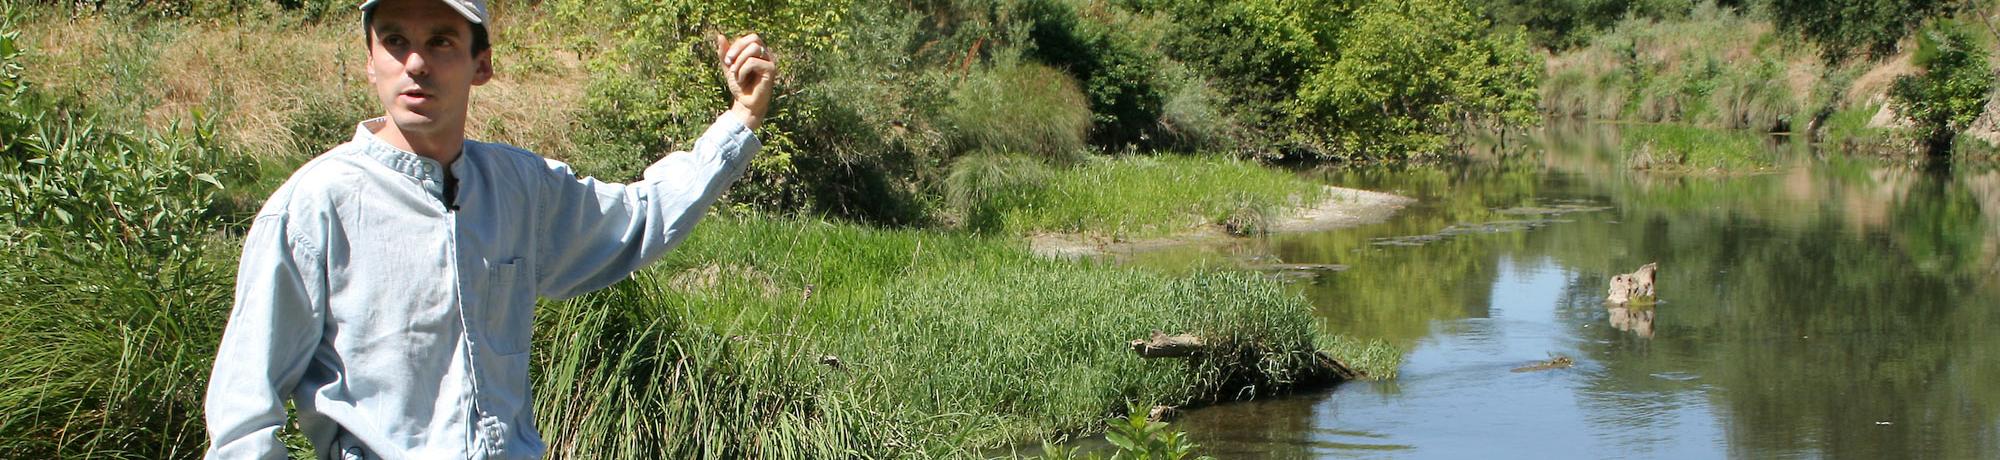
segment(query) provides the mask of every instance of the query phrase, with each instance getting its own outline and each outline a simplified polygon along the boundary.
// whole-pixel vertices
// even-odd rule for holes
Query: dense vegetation
[[[979,456],[982,449],[1097,432],[1131,405],[1184,405],[1278,392],[1331,378],[1318,352],[1327,349],[1369,371],[1394,374],[1379,345],[1319,333],[1302,298],[1270,279],[1238,273],[1162,274],[1099,264],[1038,259],[1015,239],[956,232],[961,218],[920,208],[936,229],[888,230],[752,212],[717,218],[672,257],[628,282],[584,299],[541,305],[535,358],[543,431],[563,458]],[[339,78],[338,52],[358,53],[358,33],[306,19],[277,19],[298,6],[258,4],[242,15],[204,23],[174,19],[207,9],[140,9],[148,4],[102,6],[138,17],[68,16],[61,10],[7,10],[1,30],[0,147],[0,344],[12,352],[0,357],[0,457],[190,458],[205,446],[200,413],[204,382],[230,301],[233,267],[247,213],[302,159],[340,141],[369,110],[361,87]],[[967,208],[1003,210],[990,224],[1008,236],[1043,230],[1154,235],[1320,197],[1317,184],[1225,156],[1104,159],[1086,149],[1093,118],[1081,86],[1055,67],[1026,61],[1003,68],[936,75],[941,93],[934,119],[988,127],[934,138],[938,145],[1020,160],[1046,174],[1032,188],[1059,191],[1031,202],[1056,218],[998,204],[989,181],[969,179]],[[562,104],[562,90],[535,87],[573,74],[550,57],[568,52],[598,56],[590,66],[610,65],[627,52],[550,38],[575,25],[556,20],[523,24],[525,40],[502,46],[525,85],[493,88],[479,131],[612,172],[622,160],[606,141],[551,136],[571,123],[508,108],[510,100]],[[1139,361],[1122,342],[1156,329],[1200,333],[1223,346],[1193,360]],[[770,133],[772,161],[801,157],[811,130],[776,126]],[[714,113],[714,98],[662,93],[683,101],[654,115]],[[1041,90],[1051,112],[1006,112],[1013,92]],[[590,78],[590,92],[613,91],[632,74],[609,72]],[[818,97],[845,103],[878,82],[855,77],[854,87]],[[1115,178],[1122,193],[1099,197],[1081,193],[1102,177]],[[794,127],[863,113],[851,111],[816,117],[787,111]],[[1174,440],[1174,434],[1140,426],[1149,445]],[[882,162],[882,152],[855,148],[835,153]],[[778,207],[751,191],[738,208]],[[772,174],[770,191],[801,177]],[[521,100],[524,86],[554,97]],[[817,68],[800,57],[800,81]],[[1209,195],[1187,185],[1238,191]],[[585,107],[584,118],[618,115]],[[1119,216],[1141,203],[1151,211]],[[904,190],[924,201],[930,190]]]
[[[1205,2],[1092,2],[1057,0],[922,2],[904,5],[829,0],[779,3],[753,17],[730,17],[726,8],[693,2],[551,2],[565,24],[587,24],[627,17],[640,27],[599,44],[607,53],[592,63],[594,71],[581,122],[592,133],[578,141],[581,166],[614,177],[632,176],[648,155],[685,140],[709,121],[708,94],[677,89],[714,85],[700,38],[712,30],[761,30],[791,59],[769,134],[769,153],[737,196],[737,202],[767,209],[807,209],[889,224],[925,224],[932,218],[949,164],[975,154],[1023,154],[1060,167],[1088,154],[1227,151],[1254,158],[1379,160],[1451,154],[1453,134],[1472,128],[1509,128],[1533,124],[1538,62],[1516,29],[1493,28],[1471,5],[1455,0],[1336,2],[1209,1]],[[1413,42],[1424,58],[1399,56]]]
[[[1985,105],[1994,89],[1987,58],[1996,48],[1990,6],[1930,1],[1842,1],[1741,2],[1736,5],[1702,2],[1611,19],[1589,15],[1607,26],[1564,36],[1578,41],[1547,44],[1563,51],[1551,59],[1542,92],[1543,110],[1558,116],[1689,124],[1704,127],[1804,134],[1843,150],[1900,156],[1929,150],[1935,159],[1948,159],[1954,151],[1991,149],[2000,135],[1973,122],[1988,114]],[[1979,127],[1981,143],[1955,142]]]
[[[497,1],[499,82],[480,90],[472,128],[478,137],[525,146],[609,180],[629,179],[660,153],[687,145],[721,106],[708,34],[760,30],[779,51],[786,74],[760,157],[719,218],[661,265],[598,295],[540,306],[536,367],[538,403],[556,458],[975,456],[984,448],[1096,431],[1131,404],[1192,404],[1289,389],[1322,377],[1315,351],[1383,356],[1381,345],[1330,336],[1314,325],[1302,299],[1268,279],[1233,273],[1168,274],[1031,257],[1017,237],[1046,232],[1149,238],[1211,225],[1254,234],[1280,211],[1324,198],[1315,185],[1257,162],[1371,162],[1454,156],[1469,132],[1519,130],[1545,113],[1766,130],[1822,129],[1830,137],[1864,137],[1877,102],[1855,97],[1868,62],[1913,30],[1923,30],[1913,76],[1894,81],[1895,106],[1929,139],[1954,139],[1990,100],[1989,41],[1961,26],[1923,24],[1961,9],[1931,1],[1696,1],[1518,0],[1479,5],[1459,0],[982,0],[758,2],[754,16],[729,4],[685,0]],[[6,2],[0,36],[0,350],[0,457],[187,458],[201,450],[200,398],[229,295],[245,215],[297,164],[346,138],[375,108],[350,68],[362,45],[350,1],[101,0]],[[1763,168],[1739,155],[1752,138],[1670,127],[1635,130],[1633,150],[1659,150],[1659,168]],[[1156,329],[1202,332],[1228,345],[1192,362],[1138,362],[1118,342]],[[1391,376],[1392,358],[1362,367]]]
[[[1993,71],[1986,58],[1986,52],[1976,46],[1969,32],[1955,24],[1945,23],[1926,31],[1920,36],[1913,61],[1923,72],[1919,74],[1898,77],[1890,91],[1897,109],[1915,122],[1916,136],[1933,156],[1950,154],[1954,138],[1980,116],[1987,106],[1994,80]]]

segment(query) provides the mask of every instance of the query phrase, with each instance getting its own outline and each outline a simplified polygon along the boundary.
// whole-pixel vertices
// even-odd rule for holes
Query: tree
[[[1934,158],[1949,155],[1954,137],[1980,115],[1986,104],[1994,79],[1983,50],[1979,49],[1963,26],[1952,22],[1941,22],[1921,34],[1913,61],[1924,72],[1897,78],[1890,91],[1895,107],[1903,114],[1915,122],[1918,134]]]
[[[1400,0],[1371,2],[1360,9],[1340,39],[1342,47],[1338,59],[1308,76],[1292,112],[1320,136],[1331,141],[1336,156],[1376,159],[1441,152],[1453,133],[1473,122],[1488,121],[1506,125],[1534,123],[1535,91],[1542,66],[1519,29],[1489,33],[1490,24],[1460,0]]]
[[[1897,42],[1919,26],[1925,18],[1944,11],[1950,6],[1949,0],[1771,0],[1769,9],[1774,23],[1779,29],[1798,33],[1821,46],[1825,59],[1837,61],[1859,54],[1878,55],[1892,51]]]

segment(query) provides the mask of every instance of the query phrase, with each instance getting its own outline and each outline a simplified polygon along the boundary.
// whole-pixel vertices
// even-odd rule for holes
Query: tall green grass
[[[1738,131],[1726,131],[1679,125],[1634,125],[1624,130],[1622,143],[1628,159],[1628,165],[1635,169],[1677,172],[1717,171],[1722,172],[1748,172],[1772,167],[1773,161],[1765,155],[1761,137],[1756,134]]]
[[[1695,6],[1685,19],[1663,20],[1634,17],[1618,22],[1614,28],[1593,38],[1587,46],[1556,56],[1541,89],[1544,112],[1572,117],[1682,123],[1714,128],[1783,131],[1806,128],[1804,122],[1816,109],[1806,107],[1811,92],[1821,83],[1822,66],[1809,46],[1787,42],[1785,36],[1774,33],[1767,22],[1708,2]]]
[[[1011,241],[915,231],[872,230],[813,221],[750,217],[712,221],[664,263],[617,287],[570,302],[545,305],[537,332],[541,422],[558,458],[676,458],[696,456],[779,458],[908,456],[959,457],[975,455],[980,449],[1102,429],[1104,417],[1122,413],[1127,403],[1182,405],[1272,393],[1331,378],[1314,360],[1318,344],[1306,302],[1274,282],[1248,274],[1206,273],[1177,277],[1109,266],[1038,259]],[[1186,360],[1142,360],[1123,343],[1155,330],[1196,333],[1220,345],[1213,352]]]
[[[242,160],[217,144],[213,125],[199,118],[190,126],[131,134],[109,130],[88,114],[59,110],[16,74],[19,55],[13,30],[0,30],[0,67],[7,70],[2,118],[12,129],[0,138],[0,351],[0,428],[0,458],[186,458],[199,455],[205,441],[200,424],[203,387],[230,294],[233,247],[218,243],[216,231],[230,228],[236,219],[213,206],[225,182],[238,183],[246,178],[233,166]]]
[[[1008,234],[1072,233],[1123,238],[1142,238],[1181,235],[1217,226],[1230,227],[1240,233],[1255,233],[1289,210],[1317,204],[1325,195],[1324,186],[1283,171],[1247,161],[1214,156],[1129,156],[1097,160],[1051,173],[1029,172],[1035,166],[1013,163],[1001,167],[986,159],[958,163],[948,184],[954,195],[992,197],[975,211],[997,214],[990,225]],[[978,179],[997,174],[1018,174],[1030,179],[1045,177],[1042,181]]]
[[[954,139],[960,150],[969,151],[1024,153],[1057,164],[1074,163],[1088,153],[1087,136],[1092,126],[1092,117],[1086,97],[1069,75],[1048,66],[1024,62],[1003,62],[992,68],[968,74],[954,90],[945,117],[953,125]]]

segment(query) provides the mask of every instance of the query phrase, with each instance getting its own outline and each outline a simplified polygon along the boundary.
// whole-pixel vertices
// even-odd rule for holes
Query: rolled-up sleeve
[[[221,341],[206,393],[205,414],[210,444],[208,459],[285,459],[288,453],[275,434],[287,421],[284,400],[299,382],[323,333],[325,285],[318,253],[305,241],[292,238],[284,215],[259,216],[246,237],[238,273],[233,309]]]
[[[548,181],[538,210],[545,221],[540,250],[538,293],[543,297],[564,299],[609,286],[659,258],[682,241],[733,181],[740,177],[761,145],[747,126],[727,116],[717,121],[696,141],[691,152],[673,152],[647,168],[643,180],[629,184],[603,183],[590,178],[578,179],[566,164],[550,161]]]

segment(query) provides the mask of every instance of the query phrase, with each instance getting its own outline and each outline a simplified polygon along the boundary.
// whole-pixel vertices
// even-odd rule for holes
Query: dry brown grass
[[[468,135],[474,138],[516,145],[548,157],[567,158],[575,152],[571,137],[575,117],[582,103],[589,75],[577,61],[564,62],[552,59],[554,66],[531,66],[537,70],[516,74],[507,66],[496,64],[496,77],[486,85],[475,89],[468,124]]]
[[[294,144],[290,125],[300,112],[310,109],[310,105],[354,97],[355,92],[365,92],[360,39],[354,37],[356,27],[310,26],[301,29],[261,31],[223,28],[211,25],[195,25],[158,49],[162,57],[157,64],[161,87],[148,89],[163,92],[165,103],[146,114],[150,125],[187,117],[190,108],[205,106],[217,111],[224,128],[242,148],[250,152],[289,152]]]
[[[362,119],[378,112],[364,77],[365,52],[358,24],[334,19],[320,24],[282,26],[191,21],[138,24],[96,16],[34,18],[20,27],[33,56],[27,76],[46,92],[77,101],[100,115],[157,129],[189,121],[197,109],[209,113],[228,140],[252,155],[267,157],[322,150],[333,145],[302,145],[326,140],[295,139],[298,126],[316,116]],[[559,38],[535,32],[546,29],[502,18],[495,28],[497,78],[475,91],[467,134],[478,139],[512,144],[557,157],[572,151],[568,133],[589,76],[581,62],[564,53],[547,52]],[[524,18],[538,17],[530,11],[519,11]]]
[[[1884,60],[1873,64],[1869,70],[1853,81],[1845,94],[1845,105],[1878,104],[1885,102],[1888,90],[1893,83],[1896,77],[1916,73],[1916,68],[1912,61],[1913,53],[1903,52]]]

